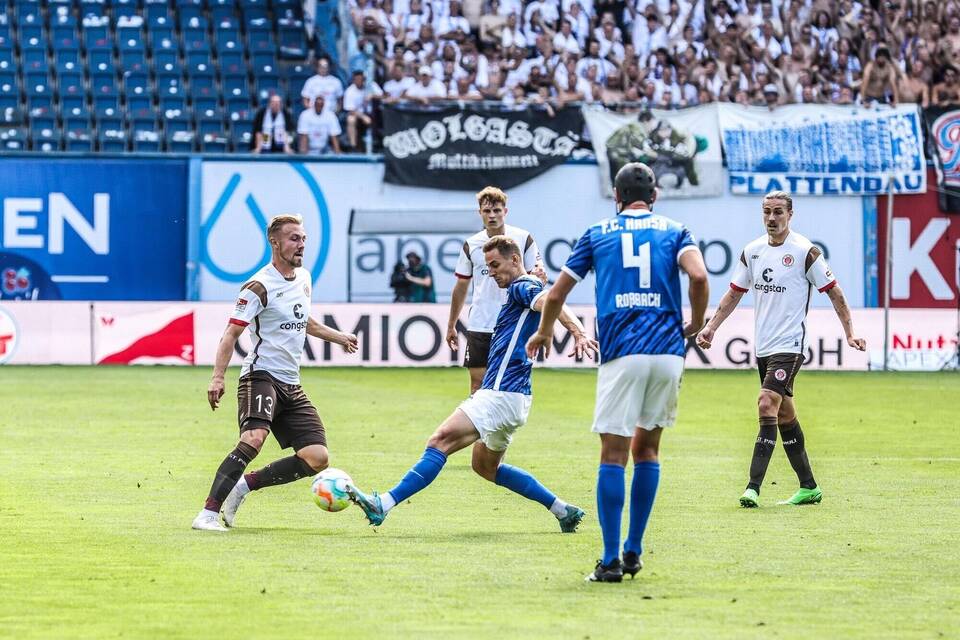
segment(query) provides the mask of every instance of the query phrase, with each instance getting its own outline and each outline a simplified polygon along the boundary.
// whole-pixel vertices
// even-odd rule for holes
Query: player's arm
[[[684,336],[693,337],[703,327],[704,317],[709,299],[709,292],[708,275],[701,252],[695,249],[683,251],[679,258],[679,265],[687,275],[689,279],[688,294],[691,306],[691,318],[689,323],[684,329]]]
[[[723,296],[715,313],[710,320],[697,336],[697,344],[700,348],[709,349],[711,345],[715,332],[736,307],[739,303],[745,292],[731,287]]]
[[[854,331],[852,317],[850,310],[842,290],[839,285],[835,285],[827,291],[827,294],[843,327],[848,345],[860,351],[865,351],[866,345],[865,339],[856,337]]]
[[[585,328],[579,319],[567,305],[563,303],[557,321],[573,335],[575,342],[573,351],[567,357],[581,357],[585,356],[593,358],[595,354],[599,353],[599,344],[596,340],[589,338],[586,334]],[[550,294],[546,293],[544,295],[536,299],[533,305],[534,311],[541,311],[545,303],[545,298]]]
[[[526,350],[529,357],[534,358],[542,347],[545,355],[549,355],[552,342],[554,325],[563,310],[565,301],[573,287],[577,284],[576,280],[565,271],[562,271],[556,282],[542,299],[541,318],[537,332],[533,334],[527,343]]]
[[[358,349],[358,339],[356,335],[343,332],[318,322],[309,316],[306,330],[308,335],[342,346],[345,352],[350,353],[355,353]]]
[[[216,353],[214,369],[211,381],[208,387],[208,401],[212,410],[216,410],[224,393],[224,380],[225,372],[234,351],[237,340],[244,330],[246,326],[230,322],[227,326],[219,342]]]
[[[458,350],[458,338],[456,325],[462,311],[469,289],[471,279],[458,276],[451,294],[451,298],[446,339],[448,346],[454,351]]]

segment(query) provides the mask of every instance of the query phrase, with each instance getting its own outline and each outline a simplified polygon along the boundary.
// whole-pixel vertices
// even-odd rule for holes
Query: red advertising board
[[[960,215],[940,212],[937,192],[932,188],[923,194],[894,196],[893,204],[891,306],[915,308],[956,308],[958,304],[958,284],[960,265]],[[886,219],[887,197],[877,197],[879,304],[883,304],[886,279],[886,246],[887,228]],[[932,171],[927,183],[932,186],[937,183]]]

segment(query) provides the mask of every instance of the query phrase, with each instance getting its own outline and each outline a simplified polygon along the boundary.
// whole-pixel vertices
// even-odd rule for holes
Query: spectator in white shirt
[[[601,22],[601,26],[594,30],[594,36],[599,43],[599,56],[602,58],[612,58],[618,61],[623,61],[624,57],[624,48],[622,44],[622,35],[620,29],[616,27],[613,17],[608,13],[604,15]]]
[[[385,101],[391,102],[395,102],[401,99],[406,90],[416,83],[416,79],[411,74],[406,74],[403,66],[400,62],[396,62],[391,69],[390,74],[390,79],[385,82],[383,89],[386,96]]]
[[[304,85],[301,94],[305,108],[309,109],[315,102],[316,96],[323,96],[325,108],[337,112],[339,101],[343,95],[344,88],[342,83],[337,77],[330,74],[330,63],[326,58],[322,58],[317,61],[317,74],[309,78]]]
[[[404,94],[407,99],[418,101],[424,105],[428,104],[432,100],[440,100],[445,99],[447,95],[447,91],[442,82],[434,78],[432,70],[429,66],[424,65],[419,68],[418,74],[419,76],[419,81],[410,87]]]
[[[519,29],[517,14],[512,13],[507,16],[507,21],[501,32],[501,46],[504,51],[514,46],[523,47],[529,46],[525,34]]]
[[[481,100],[482,96],[476,86],[471,81],[471,77],[464,76],[451,82],[448,95],[451,100],[470,101]]]
[[[355,70],[352,76],[352,81],[345,91],[343,102],[344,109],[347,113],[346,123],[348,140],[352,149],[357,150],[360,136],[365,133],[372,124],[372,103],[383,97],[383,90],[374,82],[367,84],[363,71]]]
[[[658,17],[655,12],[649,12],[645,19],[641,18],[634,21],[633,26],[633,43],[640,58],[646,60],[650,53],[662,47],[666,48],[669,44],[665,28],[661,25]]]
[[[449,10],[447,14],[438,18],[435,24],[435,30],[439,38],[443,40],[453,40],[461,43],[470,32],[470,25],[466,18],[462,15],[459,0],[450,0],[449,5]]]
[[[586,40],[590,32],[590,22],[589,17],[583,9],[579,2],[574,2],[569,5],[569,10],[563,17],[571,22],[572,30],[577,39],[578,43],[582,50],[585,46]]]
[[[332,149],[333,153],[337,154],[341,153],[338,137],[342,132],[338,119],[332,111],[325,108],[323,95],[317,95],[314,100],[314,107],[303,111],[300,115],[298,122],[297,131],[299,138],[299,153],[317,156],[327,154]]]
[[[561,20],[561,29],[556,34],[553,39],[553,45],[556,51],[562,56],[566,54],[577,56],[580,54],[581,50],[579,43],[576,37],[572,32],[572,23],[567,19]]]
[[[680,86],[675,82],[673,72],[673,67],[669,66],[665,66],[662,71],[662,75],[660,79],[655,80],[656,89],[654,98],[657,103],[663,103],[663,98],[665,94],[669,92],[670,99],[668,103],[672,106],[678,106],[682,97],[682,92]]]

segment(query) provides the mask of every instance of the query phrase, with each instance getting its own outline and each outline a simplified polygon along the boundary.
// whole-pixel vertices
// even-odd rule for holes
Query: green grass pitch
[[[230,371],[224,409],[212,414],[204,400],[209,368],[1,368],[3,442],[0,459],[0,638],[321,638],[472,637],[495,638],[935,638],[960,636],[960,376],[940,374],[801,373],[797,382],[798,406],[814,471],[826,497],[819,507],[775,507],[796,488],[795,478],[779,445],[756,511],[738,508],[756,433],[754,372],[687,372],[683,387],[678,426],[663,436],[661,488],[647,534],[644,572],[620,585],[583,583],[601,549],[594,494],[599,441],[591,432],[594,372],[534,371],[535,397],[530,421],[518,434],[507,458],[589,513],[578,534],[562,535],[549,512],[473,475],[467,451],[454,456],[433,486],[396,509],[378,532],[367,526],[358,508],[328,515],[312,505],[307,480],[253,494],[239,513],[236,530],[220,535],[189,530],[216,467],[235,442],[235,369]],[[464,370],[374,370],[306,369],[303,384],[327,425],[332,465],[346,470],[366,489],[386,490],[417,460],[431,431],[455,408],[468,383]],[[252,466],[257,467],[279,456],[272,439]]]

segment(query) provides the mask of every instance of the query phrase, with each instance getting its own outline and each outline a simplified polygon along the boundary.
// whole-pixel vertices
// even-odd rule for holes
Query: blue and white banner
[[[764,194],[772,190],[784,190],[795,195],[869,195],[886,193],[891,187],[895,193],[926,193],[926,176],[921,115],[916,105],[901,105],[895,108],[868,109],[857,107],[821,105],[789,105],[770,110],[764,107],[745,107],[734,104],[719,104],[721,134],[729,172],[730,192],[740,195]]]
[[[79,160],[37,159],[17,157],[0,160],[0,197],[3,201],[0,247],[0,299],[95,300],[184,300],[187,238],[187,162],[183,160]]]

